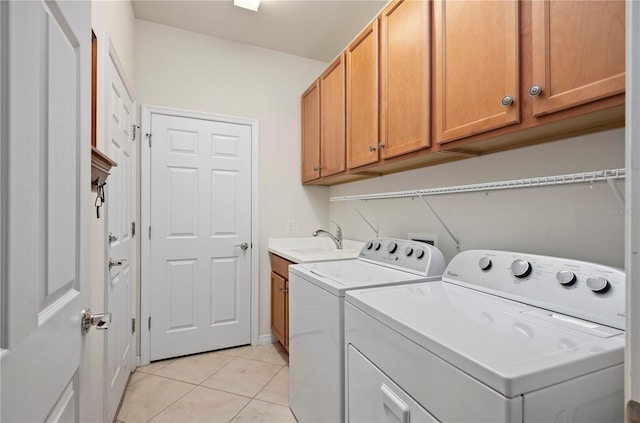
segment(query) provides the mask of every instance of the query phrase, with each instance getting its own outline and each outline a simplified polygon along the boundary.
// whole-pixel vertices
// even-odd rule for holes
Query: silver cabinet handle
[[[109,328],[112,318],[112,314],[110,313],[93,314],[89,308],[84,308],[81,313],[81,330],[82,334],[86,334],[93,326],[100,330],[105,330]]]
[[[513,103],[513,99],[511,96],[507,95],[508,96],[504,96],[501,102],[501,104],[505,107],[509,106]]]
[[[385,145],[381,143],[379,143],[378,146],[379,149],[381,149],[385,148]]]
[[[236,245],[233,246],[235,247],[239,247],[244,251],[248,249],[249,248],[249,244],[247,242],[243,242],[243,243]]]
[[[369,146],[369,151],[372,152],[376,151],[376,147],[375,147],[372,145]]]
[[[530,96],[534,97],[539,95],[542,91],[542,89],[541,85],[537,84],[535,84],[530,87],[528,92]]]
[[[288,291],[288,289],[283,288],[279,288],[279,291],[283,293],[287,293]]]
[[[108,263],[109,269],[110,269],[115,266],[119,266],[124,265],[122,264],[128,261],[125,259],[115,259],[109,258]]]

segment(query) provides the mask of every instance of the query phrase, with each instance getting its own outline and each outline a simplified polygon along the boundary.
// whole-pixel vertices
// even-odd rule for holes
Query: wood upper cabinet
[[[380,15],[380,157],[390,158],[430,146],[430,36],[429,3],[425,1],[405,0],[395,0]]]
[[[301,169],[302,182],[307,182],[316,179],[320,177],[320,81],[316,80],[302,95],[301,100],[301,105],[302,145],[301,150],[302,162]]]
[[[320,132],[320,173],[321,177],[333,175],[345,171],[346,149],[345,115],[346,111],[345,66],[344,53],[334,61],[320,77],[320,119],[321,123]]]
[[[609,1],[560,1],[538,0],[532,2],[532,86],[530,94],[538,92],[536,85],[540,87],[539,94],[533,98],[533,115],[537,116],[565,109],[609,96],[625,92],[625,2],[613,0]]]
[[[451,1],[437,0],[433,2],[434,12],[434,112],[435,138],[438,143],[443,143],[519,122],[520,117],[519,94],[519,13],[517,0],[483,1]],[[570,19],[565,24],[572,24]]]
[[[378,50],[379,46],[378,31],[378,20],[374,20],[357,38],[348,48],[346,53],[347,81],[347,167],[351,169],[379,161],[378,148],[380,141],[378,131],[378,119],[379,115],[378,98],[379,76]]]

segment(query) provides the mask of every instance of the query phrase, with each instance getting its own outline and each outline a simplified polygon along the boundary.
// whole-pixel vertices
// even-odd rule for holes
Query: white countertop
[[[277,238],[270,238],[268,242],[268,251],[295,263],[305,263],[335,260],[341,260],[357,258],[361,249],[365,243],[358,241],[343,239],[343,250],[336,249],[335,243],[329,238],[325,236],[317,237]]]

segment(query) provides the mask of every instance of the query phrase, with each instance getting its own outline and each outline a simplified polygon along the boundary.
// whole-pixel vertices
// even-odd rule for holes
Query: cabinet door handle
[[[376,151],[376,147],[375,147],[372,145],[369,146],[369,150],[370,152],[374,152]]]
[[[378,146],[379,149],[381,149],[385,148],[385,145],[381,143],[379,143]]]
[[[389,388],[383,383],[381,389],[382,398],[384,406],[388,409],[398,418],[400,422],[405,423],[409,423],[409,407]]]
[[[507,95],[508,96],[504,96],[501,102],[501,103],[504,107],[508,107],[509,106],[513,103],[513,99],[511,96]]]
[[[530,87],[528,92],[530,96],[534,97],[539,95],[542,91],[542,89],[541,85],[537,84],[535,84]]]
[[[279,288],[279,291],[283,293],[287,293],[288,291],[288,289],[284,288]]]

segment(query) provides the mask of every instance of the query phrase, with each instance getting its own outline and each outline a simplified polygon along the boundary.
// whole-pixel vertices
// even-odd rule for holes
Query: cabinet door
[[[378,19],[367,27],[349,47],[346,54],[347,72],[347,165],[350,169],[379,161],[378,148],[379,140],[378,125]]]
[[[541,92],[533,100],[533,112],[535,116],[560,110],[612,95],[624,92],[625,88],[625,2],[613,0],[605,1],[559,1],[539,0],[532,2],[532,81],[541,87]]]
[[[380,154],[382,158],[390,158],[430,146],[429,126],[430,118],[430,72],[429,37],[430,31],[428,15],[429,11],[428,1],[396,0],[385,9],[380,17],[381,52],[380,56],[381,66]]]
[[[271,326],[272,332],[284,347],[288,342],[287,328],[288,313],[286,301],[286,293],[287,285],[286,280],[273,272],[271,274]]]
[[[302,94],[301,102],[302,148],[301,154],[302,160],[301,168],[302,182],[310,181],[320,177],[320,172],[319,168],[320,164],[320,84],[318,79]]]
[[[345,74],[344,55],[340,55],[320,77],[321,132],[320,132],[321,176],[329,176],[345,170],[345,150],[346,146],[345,109]]]
[[[435,0],[434,5],[434,46],[435,50],[434,85],[435,137],[439,144],[519,122],[519,78],[518,55],[519,25],[517,0],[482,1],[451,1]]]

